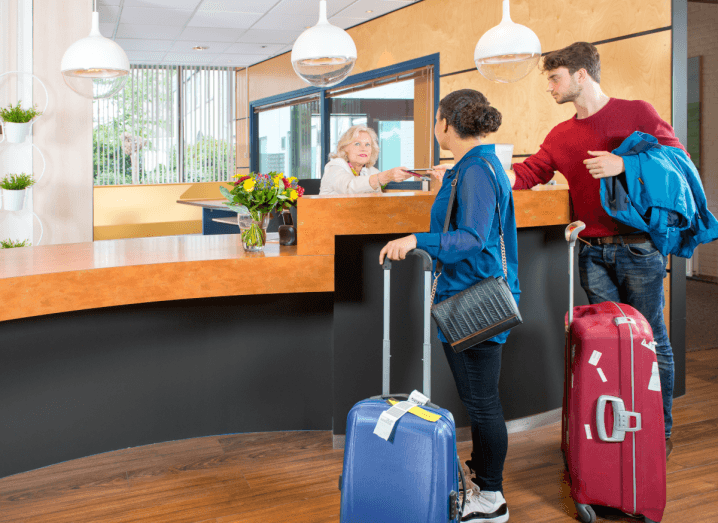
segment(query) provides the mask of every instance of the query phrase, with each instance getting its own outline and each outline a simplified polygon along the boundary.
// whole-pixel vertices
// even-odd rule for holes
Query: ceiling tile
[[[107,38],[112,38],[115,28],[116,24],[114,23],[100,23],[99,26],[100,31],[101,35]]]
[[[282,44],[245,43],[238,43],[230,46],[223,51],[224,53],[231,54],[263,54],[267,55],[277,53],[286,46]]]
[[[302,31],[279,31],[267,30],[249,29],[236,41],[239,43],[265,43],[292,44],[298,37]]]
[[[352,18],[372,18],[380,16],[397,9],[406,6],[407,4],[403,2],[397,2],[382,0],[361,0],[361,1],[349,6],[341,11],[339,14],[341,17]],[[368,11],[373,11],[370,13],[366,12]]]
[[[158,40],[136,39],[129,39],[119,38],[114,40],[126,51],[137,51],[160,52],[158,51],[166,52],[172,47],[173,41],[171,40]]]
[[[315,0],[281,0],[271,11],[271,15],[280,14],[297,14],[305,16],[313,15],[318,21],[319,13],[319,2]],[[327,8],[328,14],[330,9],[329,4],[335,3],[331,0],[327,2]]]
[[[221,42],[197,41],[177,41],[169,50],[169,52],[176,53],[187,53],[192,54],[196,53],[201,54],[220,54],[226,52],[228,47],[232,45],[231,43]],[[208,48],[200,52],[192,49],[196,46],[206,47]]]
[[[329,22],[334,25],[343,29],[346,29],[358,25],[367,21],[366,19],[357,18],[337,17],[329,18]]]
[[[316,25],[318,20],[317,16],[283,15],[274,15],[270,12],[251,28],[253,29],[280,30],[299,31],[301,32],[307,28]]]
[[[244,29],[215,28],[199,27],[186,27],[179,37],[179,40],[188,41],[228,42],[229,43],[234,43],[240,35],[244,33]]]
[[[174,27],[162,25],[134,25],[119,23],[116,38],[134,38],[160,40],[174,40],[182,31],[182,27]]]
[[[116,6],[98,6],[99,20],[104,23],[111,23],[113,24],[117,22],[120,11],[120,7]]]
[[[268,59],[271,55],[243,54],[222,54],[220,58],[215,61],[234,64],[239,65],[251,65]]]
[[[331,0],[327,2],[327,13],[328,17],[335,16],[333,15],[341,14],[340,12],[347,7],[355,3],[358,0]],[[318,8],[317,11],[318,14]]]
[[[155,52],[133,51],[128,51],[127,53],[129,61],[132,63],[147,62],[157,62],[161,61],[166,54],[162,52]]]
[[[254,13],[265,13],[281,0],[204,0],[199,9],[200,12],[231,12]],[[293,0],[298,3],[300,0]]]
[[[221,55],[219,54],[214,54],[196,53],[192,54],[188,53],[167,53],[162,61],[166,62],[188,64],[207,64],[211,63]]]
[[[124,7],[137,7],[156,8],[179,9],[193,10],[200,4],[201,0],[124,0]]]
[[[125,7],[122,12],[121,19],[122,24],[144,25],[161,24],[167,26],[185,26],[194,12],[190,10],[167,9],[157,8]]]
[[[207,27],[230,28],[238,29],[251,27],[255,22],[261,18],[262,14],[254,14],[230,12],[197,12],[190,21],[188,26],[193,27]]]

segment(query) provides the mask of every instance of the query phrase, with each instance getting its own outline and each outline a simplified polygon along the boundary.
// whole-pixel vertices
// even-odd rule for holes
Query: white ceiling
[[[101,34],[117,42],[126,52],[131,64],[213,65],[218,66],[245,67],[289,51],[301,32],[318,22],[319,0],[97,0]],[[327,0],[327,13],[330,23],[346,29],[422,0]],[[192,50],[194,46],[208,47],[202,51]]]

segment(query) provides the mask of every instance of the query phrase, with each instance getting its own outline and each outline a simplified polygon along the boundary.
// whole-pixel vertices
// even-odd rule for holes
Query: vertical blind
[[[116,185],[227,181],[234,174],[236,162],[234,92],[234,70],[229,68],[133,65],[125,88],[114,97],[93,101],[93,165],[95,185]]]

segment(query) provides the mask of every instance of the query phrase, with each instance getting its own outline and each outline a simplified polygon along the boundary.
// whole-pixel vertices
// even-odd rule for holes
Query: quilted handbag
[[[498,192],[497,187],[496,200],[496,208],[499,221],[500,240],[504,277],[490,277],[480,281],[472,286],[432,307],[432,315],[454,351],[458,353],[495,336],[523,322],[520,313],[508,283],[507,266]],[[456,197],[456,178],[452,182],[451,194],[444,225],[444,234],[448,231],[451,213]],[[443,266],[442,262],[437,260],[431,297],[432,304],[435,295],[437,283]],[[495,178],[496,174],[490,163],[482,158],[487,163]]]

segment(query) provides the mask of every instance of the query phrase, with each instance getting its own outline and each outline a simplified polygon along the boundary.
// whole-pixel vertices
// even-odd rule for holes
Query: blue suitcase
[[[457,453],[455,423],[451,413],[425,401],[430,397],[430,295],[432,262],[428,254],[420,249],[409,252],[422,257],[425,274],[425,298],[423,362],[424,396],[413,393],[409,403],[405,394],[389,394],[389,301],[391,261],[387,260],[384,265],[384,323],[382,395],[358,402],[351,410],[348,416],[343,471],[340,481],[341,496],[340,523],[443,523],[460,521],[462,508],[459,499],[459,479],[463,477]],[[398,404],[409,410],[399,418],[391,428],[384,425],[384,439],[374,432],[397,400],[406,400]]]

